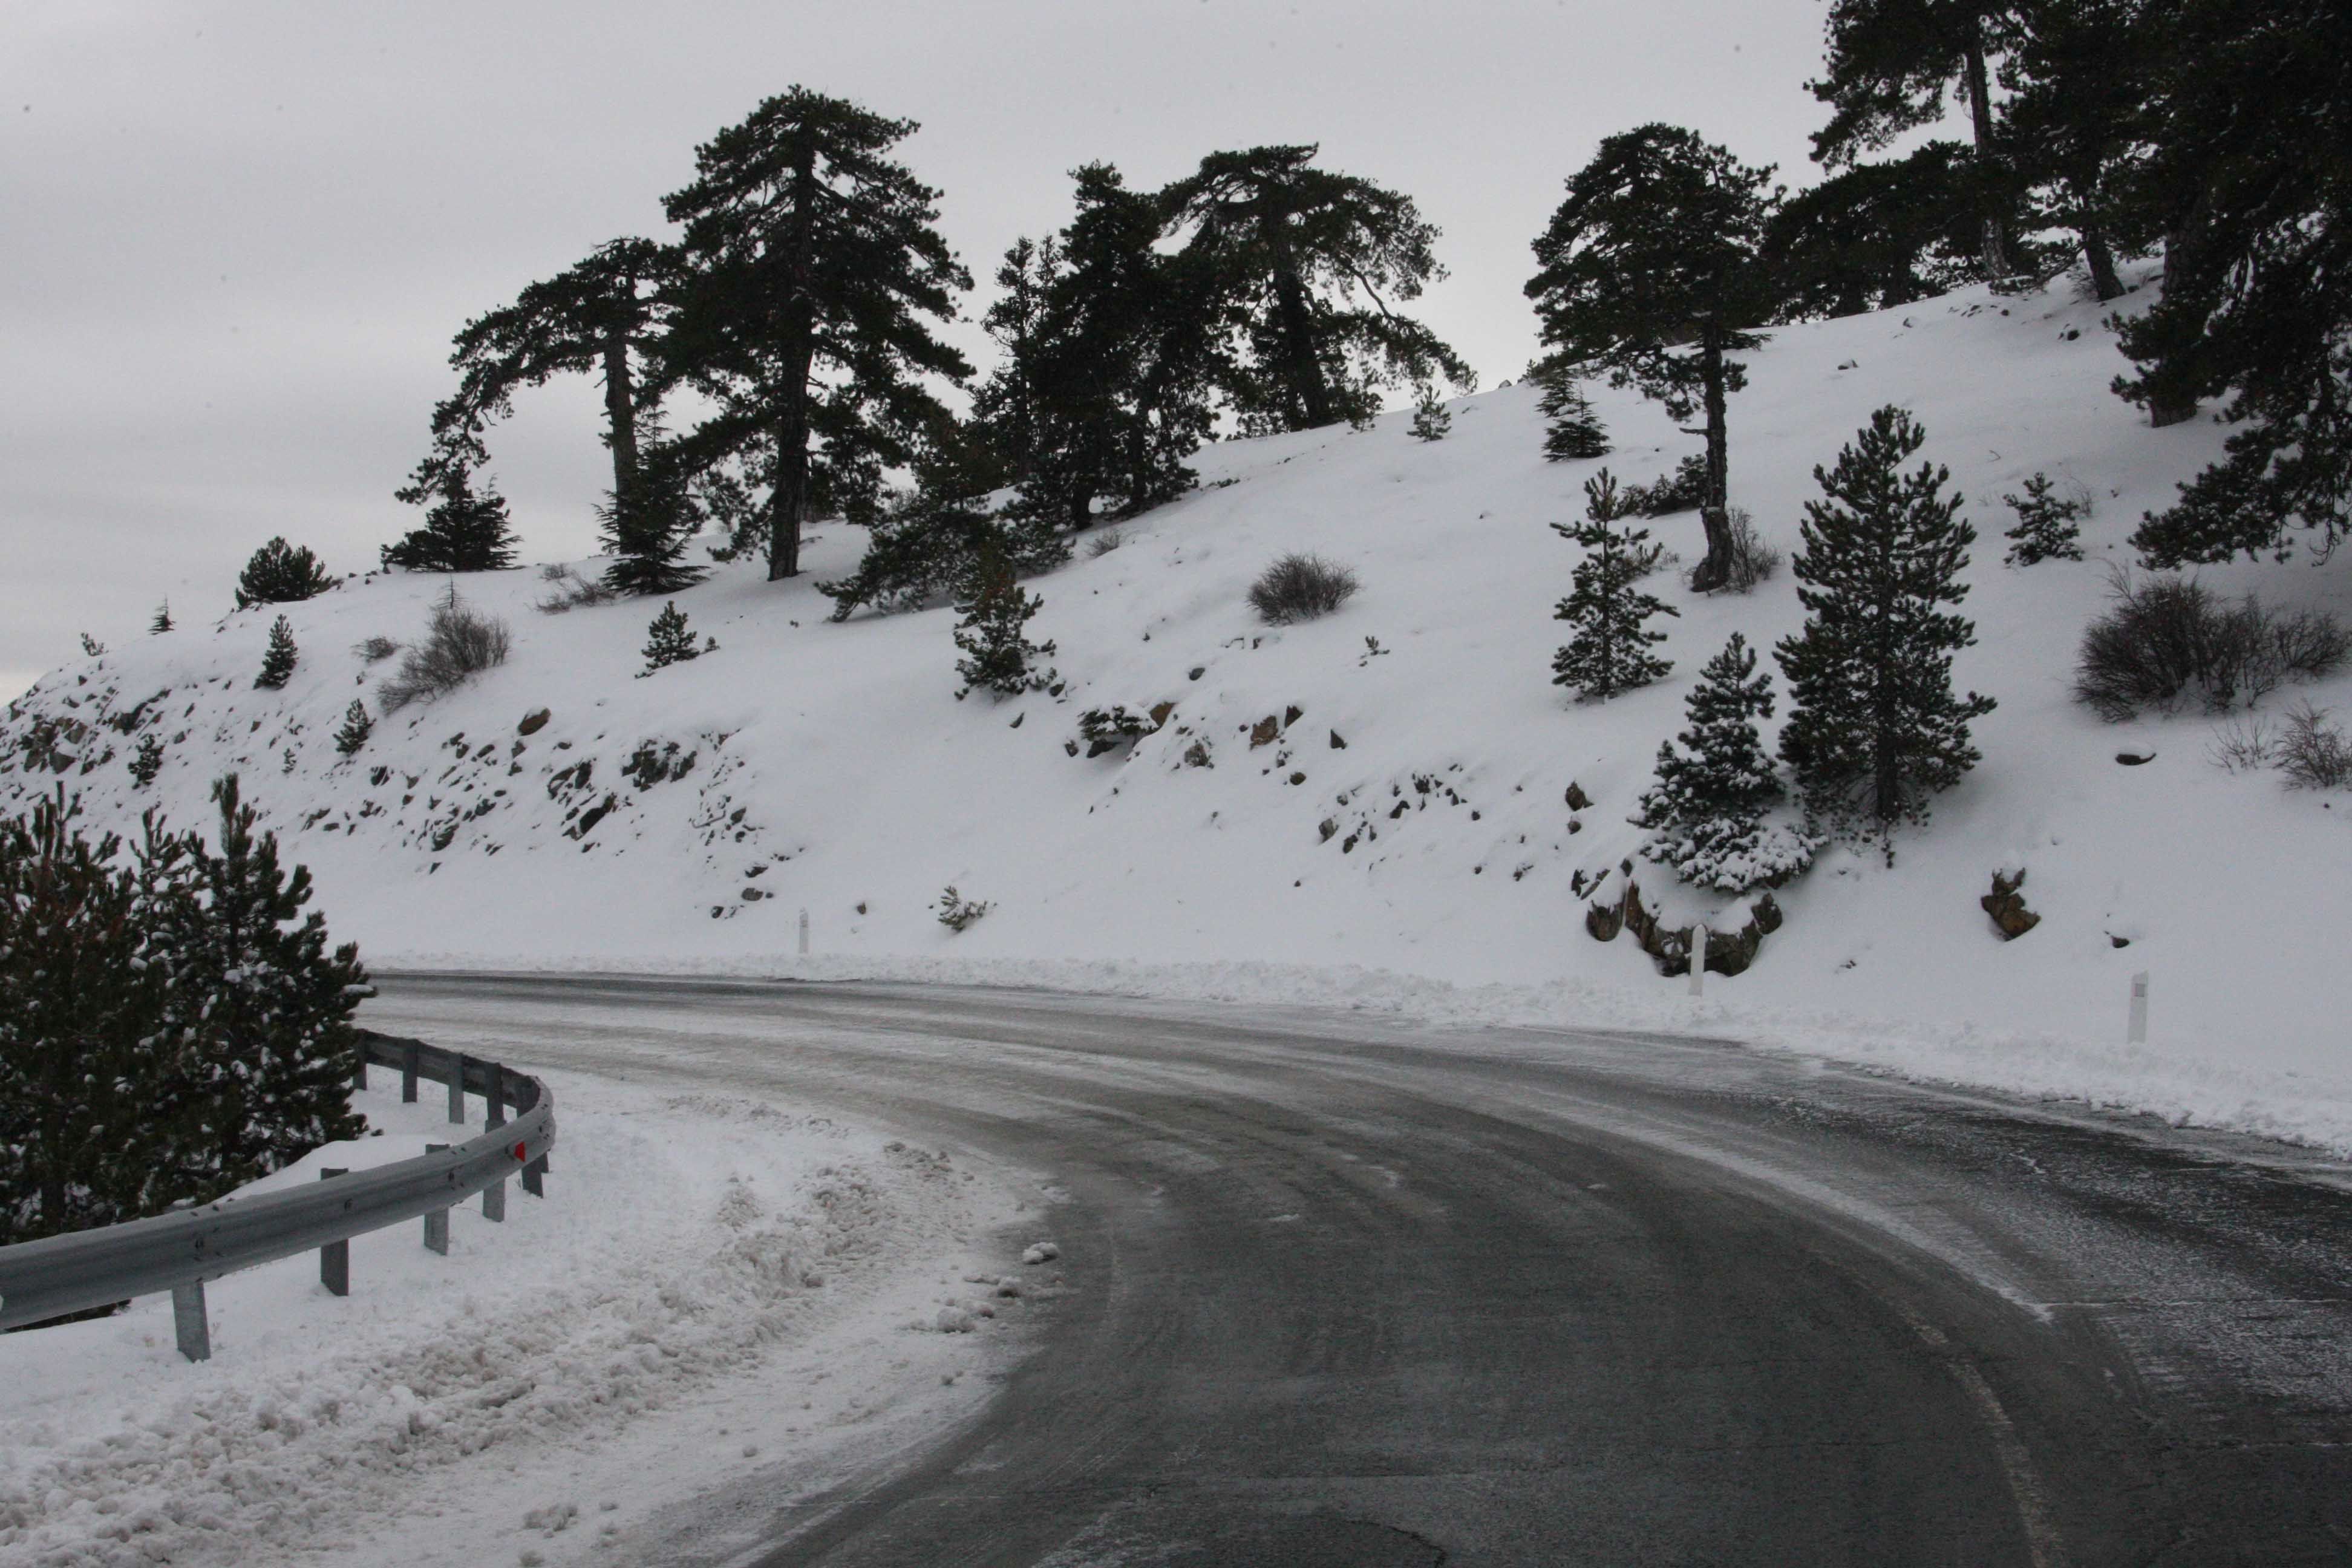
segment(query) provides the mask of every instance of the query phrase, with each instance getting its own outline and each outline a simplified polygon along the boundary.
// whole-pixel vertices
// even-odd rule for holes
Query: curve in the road
[[[2275,1563],[2352,1561],[2352,1202],[2325,1160],[1848,1074],[1697,1040],[1525,1031],[1433,1033],[1347,1018],[968,990],[410,975],[387,982],[371,1014],[576,1071],[620,1070],[837,1107],[1051,1175],[1069,1294],[1054,1305],[1042,1342],[979,1418],[850,1487],[774,1509],[767,1564],[1935,1564]]]

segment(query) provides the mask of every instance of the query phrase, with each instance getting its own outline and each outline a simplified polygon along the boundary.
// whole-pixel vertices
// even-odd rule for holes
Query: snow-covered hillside
[[[1574,550],[1547,525],[1576,516],[1591,463],[1544,464],[1533,387],[1458,399],[1449,439],[1413,441],[1405,419],[1211,447],[1197,493],[1117,530],[1121,543],[1035,581],[1064,694],[957,701],[950,608],[832,623],[814,584],[852,565],[863,535],[825,527],[796,582],[729,566],[677,601],[719,651],[636,679],[651,604],[535,611],[548,586],[530,570],[462,578],[459,592],[513,627],[512,658],[454,694],[386,717],[351,763],[332,744],[344,707],[393,668],[352,651],[364,638],[416,637],[445,579],[378,574],[286,610],[303,654],[285,691],[254,690],[271,611],[144,639],[47,678],[9,710],[0,807],[65,781],[98,823],[128,825],[147,804],[199,824],[209,778],[231,767],[320,881],[322,908],[373,961],[946,975],[1396,1005],[1465,1018],[1693,1026],[1986,1083],[2088,1095],[2352,1145],[2352,1089],[2332,968],[2352,910],[2352,804],[2214,767],[2201,713],[2111,727],[2068,698],[2073,650],[2139,516],[2218,453],[2223,432],[2207,420],[2158,432],[2106,389],[2122,364],[2097,307],[2064,290],[2009,300],[1979,291],[1774,334],[1730,409],[1732,497],[1787,552],[1812,479],[1880,404],[1910,407],[1965,493],[1979,536],[1968,574],[1979,643],[1958,658],[1957,681],[2000,702],[1975,731],[1985,763],[1881,858],[1838,849],[1779,897],[1787,918],[1753,968],[1693,1004],[1628,941],[1588,937],[1577,883],[1623,862],[1642,835],[1625,823],[1699,667],[1735,628],[1767,647],[1801,619],[1787,571],[1747,596],[1696,597],[1663,573],[1673,677],[1603,705],[1570,702],[1548,672]],[[2093,494],[2084,563],[2004,568],[2000,495],[2039,469]],[[1257,624],[1243,591],[1272,556],[1297,549],[1351,565],[1365,587],[1335,616],[1278,630]],[[1595,388],[1622,479],[1648,481],[1698,445],[1634,395]],[[2209,584],[2289,607],[2345,606],[2344,571],[2298,562],[2207,571]],[[1165,726],[1124,754],[1072,754],[1081,710],[1175,704]],[[2003,943],[1978,903],[1995,868],[2024,866],[2038,929]],[[2153,974],[2152,1045],[2122,1047],[2129,975]],[[1643,866],[1642,886],[1685,921],[1715,907]],[[992,910],[959,935],[930,907],[948,883]],[[138,733],[165,739],[161,777],[140,790],[127,771]],[[1653,525],[1687,560],[1701,552],[1696,513]],[[54,721],[56,747],[30,763],[24,738]],[[815,955],[793,956],[803,908]]]

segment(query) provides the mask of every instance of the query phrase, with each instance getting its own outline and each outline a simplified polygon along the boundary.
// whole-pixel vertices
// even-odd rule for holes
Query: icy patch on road
[[[144,1299],[123,1316],[0,1338],[0,1561],[45,1568],[364,1558],[413,1563],[521,1531],[505,1557],[577,1525],[580,1473],[621,1454],[645,1422],[695,1427],[685,1475],[675,1448],[654,1471],[672,1494],[722,1478],[731,1454],[751,1459],[903,1399],[911,1381],[941,1384],[940,1368],[915,1365],[891,1340],[910,1270],[929,1278],[963,1249],[997,1195],[954,1162],[833,1122],[719,1096],[667,1098],[558,1077],[562,1131],[544,1202],[510,1193],[506,1225],[493,1228],[473,1205],[453,1213],[449,1257],[427,1254],[408,1225],[353,1241],[351,1298],[327,1296],[308,1255],[209,1284],[215,1359],[191,1366],[174,1352],[168,1299]],[[268,1184],[316,1179],[312,1165],[378,1163],[451,1135],[436,1115],[380,1089],[358,1103],[385,1135],[320,1151]],[[853,1338],[823,1366],[793,1368],[756,1403],[775,1414],[714,1443],[698,1415],[724,1390],[775,1378],[777,1357],[848,1329]]]

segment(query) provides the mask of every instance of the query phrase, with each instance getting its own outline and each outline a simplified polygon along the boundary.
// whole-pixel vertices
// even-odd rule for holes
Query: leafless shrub
[[[619,596],[603,583],[582,578],[572,566],[551,563],[541,568],[541,580],[556,585],[554,592],[536,603],[536,608],[545,614],[563,614],[575,607],[610,603]]]
[[[1087,542],[1087,552],[1090,558],[1098,558],[1117,551],[1125,542],[1123,532],[1119,529],[1112,528],[1097,532]]]
[[[2267,610],[2251,595],[2232,606],[2192,579],[2157,576],[2136,583],[2120,568],[2112,574],[2115,608],[2085,628],[2076,662],[2075,695],[2110,721],[2128,720],[2145,708],[2169,711],[2193,687],[2210,713],[2252,706],[2286,681],[2319,679],[2339,668],[2352,652],[2352,638],[2329,614],[2305,612],[2283,616]]]
[[[1310,554],[1291,553],[1274,561],[1252,585],[1247,595],[1249,603],[1269,625],[1282,625],[1316,618],[1335,611],[1359,590],[1360,582],[1351,569]]]
[[[2329,710],[2317,709],[2306,701],[2299,704],[2285,715],[2285,731],[2277,744],[2275,766],[2292,788],[2336,789],[2352,784],[2352,746],[2340,728],[2326,721]]]
[[[424,641],[404,652],[399,669],[378,688],[378,701],[383,712],[389,714],[415,700],[436,697],[457,688],[473,674],[505,662],[510,649],[510,634],[505,623],[478,613],[458,598],[453,584],[446,596],[434,607]]]
[[[394,639],[381,636],[373,636],[355,645],[352,651],[372,666],[400,652],[403,645]]]
[[[1763,540],[1755,528],[1751,515],[1743,508],[1731,508],[1727,513],[1730,550],[1727,575],[1721,585],[1722,591],[1744,595],[1776,574],[1782,561],[1781,553]]]
[[[2206,748],[2209,760],[2224,772],[2233,773],[2267,771],[2275,764],[2279,737],[2267,720],[2252,715],[2236,718],[2216,728]]]

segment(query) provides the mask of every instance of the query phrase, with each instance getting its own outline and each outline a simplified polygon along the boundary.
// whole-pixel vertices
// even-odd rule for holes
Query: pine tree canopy
[[[1925,443],[1925,433],[1905,410],[1880,408],[1830,470],[1814,469],[1825,499],[1808,502],[1793,570],[1808,620],[1776,649],[1790,690],[1791,712],[1780,743],[1813,813],[1835,821],[1864,816],[1885,829],[1899,819],[1925,820],[1927,795],[1955,784],[1981,756],[1969,742],[1969,722],[1994,710],[1992,698],[1954,696],[1949,680],[1952,657],[1975,640],[1973,623],[1940,606],[1958,604],[1969,591],[1959,576],[1975,533],[1958,515],[1963,497],[1945,491],[1949,471],[1926,462],[1906,477],[1899,467]]]
[[[870,514],[884,467],[905,463],[942,409],[925,377],[961,381],[971,368],[929,324],[954,320],[957,296],[972,284],[937,228],[937,194],[886,154],[917,127],[795,86],[696,150],[697,179],[664,199],[666,216],[683,226],[682,279],[663,353],[665,381],[691,384],[718,403],[719,414],[679,442],[697,468],[734,456],[769,489],[768,564],[772,579],[797,574],[801,522],[817,508]]]
[[[2291,529],[2309,529],[2324,555],[2352,530],[2352,170],[2342,153],[2352,142],[2352,15],[2326,0],[2185,0],[2169,10],[2150,102],[2149,155],[2129,176],[2130,225],[2166,237],[2165,292],[2151,310],[2121,323],[2120,343],[2137,367],[2116,389],[2164,424],[2187,416],[2200,398],[2231,395],[2223,413],[2236,426],[2223,458],[2183,488],[2176,506],[2146,519],[2133,542],[2151,567],[2287,552]]]
[[[319,558],[306,547],[290,546],[282,536],[274,538],[255,552],[242,571],[236,593],[236,608],[244,609],[258,604],[292,603],[309,599],[333,586],[337,580],[326,572]]]
[[[357,1045],[349,1018],[368,989],[353,947],[328,952],[322,917],[300,912],[310,896],[307,871],[282,872],[274,835],[257,837],[231,778],[215,787],[224,810],[217,854],[195,834],[170,834],[152,811],[129,852],[113,835],[91,843],[72,826],[79,807],[60,790],[25,817],[0,820],[0,1245],[153,1215],[182,1199],[206,1203],[333,1140],[359,1136],[365,1125],[348,1107]]]
[[[1547,351],[1560,363],[1609,373],[1613,385],[1634,385],[1679,421],[1705,410],[1708,489],[1701,506],[1709,549],[1691,582],[1701,592],[1719,586],[1730,576],[1726,398],[1745,385],[1745,367],[1728,355],[1751,351],[1762,342],[1749,328],[1767,319],[1774,303],[1769,273],[1760,263],[1764,227],[1777,193],[1769,184],[1772,169],[1749,167],[1685,129],[1654,123],[1605,139],[1594,159],[1568,182],[1568,195],[1533,246],[1539,268],[1524,290],[1536,304]]]
[[[449,363],[461,375],[458,391],[436,407],[432,422],[433,447],[397,498],[414,505],[444,492],[451,475],[467,475],[488,461],[483,437],[488,423],[510,416],[515,391],[545,384],[558,375],[602,372],[605,381],[606,445],[611,452],[616,489],[625,484],[636,462],[639,427],[658,404],[658,391],[644,384],[635,366],[649,352],[661,326],[663,291],[676,284],[676,253],[643,237],[612,240],[557,277],[525,287],[513,302],[469,321],[457,334]]]
[[[1977,273],[1981,234],[1971,156],[1958,143],[1933,141],[1897,162],[1855,165],[1786,200],[1771,216],[1762,251],[1780,295],[1773,319],[1792,321],[1856,314],[1911,302],[1954,288]]]
[[[1190,232],[1186,250],[1207,260],[1236,313],[1235,343],[1228,357],[1227,391],[1246,431],[1311,429],[1344,420],[1361,425],[1379,411],[1381,387],[1435,380],[1441,374],[1462,392],[1475,389],[1475,372],[1427,327],[1391,308],[1418,298],[1428,282],[1446,275],[1434,258],[1439,228],[1423,219],[1412,199],[1363,179],[1313,167],[1318,148],[1307,143],[1211,153],[1194,173],[1160,194],[1171,222]]]
[[[436,499],[423,525],[381,551],[382,563],[388,568],[443,573],[503,570],[514,566],[516,539],[506,503],[493,482],[478,494],[473,489],[467,471],[451,467],[441,475]]]

